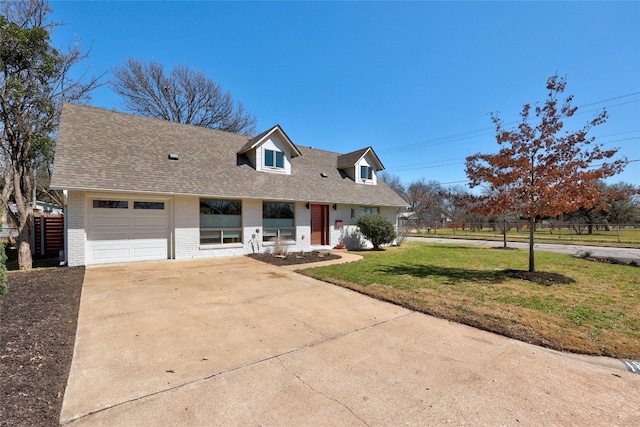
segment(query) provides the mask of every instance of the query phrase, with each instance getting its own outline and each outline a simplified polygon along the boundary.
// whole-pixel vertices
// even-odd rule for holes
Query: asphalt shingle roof
[[[91,107],[66,103],[63,108],[57,143],[51,187],[56,189],[178,194],[232,198],[255,198],[259,199],[392,206],[406,206],[406,202],[380,180],[377,185],[357,184],[337,167],[340,154],[297,145],[301,155],[291,160],[292,174],[288,175],[256,171],[245,156],[236,154],[254,138],[206,128],[186,125]],[[179,160],[169,160],[169,154],[178,154]]]
[[[367,147],[347,154],[338,155],[337,167],[340,169],[345,169],[354,166],[358,160],[360,160],[369,150],[379,165],[379,167],[375,170],[383,170],[384,168],[381,162],[371,147]]]

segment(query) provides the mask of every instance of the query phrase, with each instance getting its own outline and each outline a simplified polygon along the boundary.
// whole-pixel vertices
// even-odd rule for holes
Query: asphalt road
[[[537,250],[547,251],[570,254],[579,254],[590,253],[591,256],[599,258],[614,258],[628,263],[634,261],[640,264],[640,248],[621,248],[578,245],[552,244],[544,243],[536,243],[533,247]],[[471,239],[454,239],[438,238],[408,237],[407,240],[412,241],[420,241],[434,243],[460,243],[487,246],[502,246],[502,241],[475,240]],[[521,249],[528,249],[530,244],[523,242],[508,242],[508,246]]]

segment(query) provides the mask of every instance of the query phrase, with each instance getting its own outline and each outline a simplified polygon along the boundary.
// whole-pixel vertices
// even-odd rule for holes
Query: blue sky
[[[617,147],[631,162],[624,173],[611,179],[640,185],[640,2],[176,2],[52,1],[53,18],[67,24],[54,30],[53,41],[60,48],[80,37],[84,46],[92,46],[90,59],[84,64],[96,75],[123,64],[126,58],[161,61],[167,69],[181,63],[212,78],[257,116],[259,132],[279,123],[295,144],[344,153],[371,145],[379,155],[388,172],[399,176],[406,183],[422,178],[448,184],[465,184],[464,158],[472,154],[498,151],[489,114],[497,111],[507,124],[516,122],[523,104],[545,100],[545,78],[556,73],[568,77],[567,93],[575,95],[574,105],[582,107],[570,129],[577,129],[605,106],[611,118],[592,132],[608,148]],[[122,111],[121,100],[108,86],[94,91],[92,105]]]

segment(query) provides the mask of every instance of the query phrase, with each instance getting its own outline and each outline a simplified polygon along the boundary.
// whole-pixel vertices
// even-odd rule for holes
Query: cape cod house
[[[360,239],[355,227],[356,217],[362,213],[380,213],[396,223],[398,209],[406,206],[406,202],[375,175],[384,168],[371,146],[345,155],[294,144],[278,124],[255,138],[75,104],[63,105],[51,186],[65,193],[66,239],[65,261],[71,266],[143,260],[178,259],[239,255],[268,250],[276,238],[287,244],[290,251],[305,251],[331,248],[340,243],[352,245]]]

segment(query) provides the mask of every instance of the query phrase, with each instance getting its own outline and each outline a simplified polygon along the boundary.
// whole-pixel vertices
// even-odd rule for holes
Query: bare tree
[[[242,103],[233,101],[230,92],[223,92],[219,85],[203,74],[181,65],[175,66],[169,74],[165,74],[163,66],[155,61],[144,63],[136,59],[128,59],[123,66],[114,68],[113,73],[115,78],[111,84],[114,91],[124,98],[123,105],[125,109],[140,115],[181,123],[248,135],[255,133],[256,119],[253,114],[246,112]]]
[[[422,227],[436,228],[440,225],[442,218],[443,211],[442,207],[444,196],[444,192],[440,183],[434,180],[426,181],[422,178],[411,183],[407,188],[407,201],[410,205],[410,210],[415,213],[413,217],[414,223],[420,232]]]
[[[34,28],[38,27],[43,28],[49,31],[58,24],[47,20],[47,16],[53,11],[47,2],[40,0],[9,1],[3,0],[0,5],[0,13],[12,22],[22,28]]]
[[[407,201],[407,192],[405,187],[402,183],[400,177],[394,174],[391,174],[385,171],[384,171],[377,174],[377,178],[384,182],[392,189],[401,197]]]
[[[82,79],[70,78],[69,73],[72,67],[88,56],[76,42],[68,52],[60,52],[50,45],[49,31],[58,24],[47,22],[47,16],[51,11],[47,1],[30,0],[26,2],[2,2],[0,21],[0,163],[3,179],[0,199],[6,210],[12,216],[18,227],[19,240],[18,261],[20,270],[32,268],[31,245],[32,228],[30,218],[35,200],[36,177],[38,169],[50,167],[55,146],[52,135],[57,126],[62,101],[84,101],[88,99],[89,92],[98,85],[98,78]],[[15,202],[15,214],[9,207]]]

